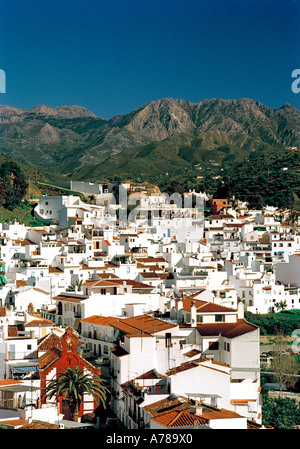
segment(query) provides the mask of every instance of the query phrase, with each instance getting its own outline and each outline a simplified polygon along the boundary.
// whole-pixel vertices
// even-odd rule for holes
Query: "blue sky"
[[[292,70],[300,68],[300,0],[83,0],[0,0],[0,68],[6,72],[6,94],[0,94],[0,103],[27,109],[41,103],[55,106],[77,104],[86,107],[96,114],[106,119],[129,112],[150,101],[165,97],[182,98],[195,103],[207,98],[251,98],[273,108],[281,107],[286,101],[300,109],[300,95],[292,92]]]

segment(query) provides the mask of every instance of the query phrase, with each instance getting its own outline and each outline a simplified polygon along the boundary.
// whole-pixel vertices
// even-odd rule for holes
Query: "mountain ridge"
[[[131,176],[139,171],[156,170],[161,173],[176,170],[197,164],[206,164],[212,160],[220,164],[233,162],[247,156],[250,152],[267,149],[276,151],[288,147],[300,147],[300,110],[285,102],[280,108],[270,108],[255,100],[244,98],[236,100],[215,98],[193,103],[186,100],[167,97],[151,101],[126,114],[115,116],[108,120],[99,117],[84,107],[74,105],[53,107],[45,105],[39,105],[26,110],[4,105],[0,106],[0,151],[28,165],[58,172],[77,179],[84,179],[88,176],[94,181],[102,176],[116,173]],[[164,165],[158,163],[158,157]]]

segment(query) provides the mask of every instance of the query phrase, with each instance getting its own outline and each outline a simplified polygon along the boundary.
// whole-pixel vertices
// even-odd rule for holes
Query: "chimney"
[[[241,300],[238,304],[238,319],[244,319],[244,304]]]
[[[172,308],[176,306],[176,302],[174,298],[171,298],[170,303],[170,310],[172,310]]]
[[[183,307],[183,304],[182,299],[178,299],[177,304],[178,311],[179,309],[180,311]]]
[[[196,308],[195,301],[192,301],[191,304],[191,310],[190,308],[191,314],[191,327],[196,327],[197,325],[196,312]]]
[[[201,403],[196,403],[198,404],[192,405],[190,407],[190,413],[197,415],[202,415],[203,411],[203,407]]]

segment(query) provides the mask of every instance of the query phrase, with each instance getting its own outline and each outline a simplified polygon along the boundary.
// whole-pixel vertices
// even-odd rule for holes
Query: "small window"
[[[215,321],[218,322],[224,322],[225,320],[225,319],[224,315],[218,314],[216,315],[215,316]]]
[[[217,341],[213,342],[209,342],[208,349],[211,350],[219,350],[219,342]]]
[[[165,347],[171,347],[171,333],[166,333],[165,336]]]

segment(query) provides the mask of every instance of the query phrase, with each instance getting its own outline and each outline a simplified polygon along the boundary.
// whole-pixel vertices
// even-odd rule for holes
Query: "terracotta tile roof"
[[[102,280],[86,280],[83,284],[84,286],[101,287],[101,288],[106,287],[114,287],[120,284],[115,281],[116,280],[112,280],[104,279],[106,280],[100,279]]]
[[[183,306],[183,310],[189,312],[190,312],[191,305],[192,301],[194,301],[196,306],[196,309],[198,313],[216,313],[233,312],[237,310],[217,304],[211,302],[200,300],[199,300],[192,298],[186,298],[182,300]]]
[[[19,288],[27,285],[26,281],[22,280],[16,280],[16,287]]]
[[[152,369],[148,371],[147,372],[142,374],[137,377],[136,376],[136,380],[141,379],[161,379],[166,378],[166,376],[158,373],[155,369]]]
[[[49,273],[61,273],[64,271],[60,269],[61,268],[53,267],[49,267]]]
[[[150,289],[152,290],[154,287],[150,285],[133,280],[127,279],[113,278],[115,279],[95,280],[89,280],[85,281],[83,285],[88,286],[105,288],[103,287],[115,287],[121,285],[131,285],[133,290]]]
[[[0,316],[6,316],[6,308],[4,307],[0,307]]]
[[[107,264],[104,266],[92,267],[85,264],[82,264],[81,267],[82,270],[100,270],[107,269],[108,265],[109,266],[116,268],[116,266],[111,264]]]
[[[215,419],[229,419],[238,418],[242,418],[244,417],[235,412],[230,410],[224,409],[217,409],[217,408],[205,405],[202,412],[200,416],[208,420]]]
[[[54,324],[51,320],[47,319],[34,319],[30,321],[29,321],[24,324],[25,327],[32,327],[49,326],[54,326]]]
[[[166,374],[168,376],[175,375],[177,374],[200,366],[206,368],[215,370],[220,371],[224,373],[229,374],[228,368],[229,370],[230,366],[223,363],[217,362],[213,360],[201,358],[197,358],[197,359],[182,363],[182,364],[175,367],[167,371]],[[222,369],[222,368],[226,368],[227,369]]]
[[[15,427],[20,427],[25,425],[29,422],[25,419],[18,418],[14,419],[0,420],[0,425],[5,425]]]
[[[189,362],[185,362],[180,365],[173,368],[172,368],[166,372],[166,375],[169,376],[176,374],[180,372],[186,371],[194,368],[199,367],[199,363],[196,362],[198,361],[187,361]],[[201,359],[196,359],[199,360]]]
[[[132,286],[132,290],[147,289],[151,289],[155,288],[151,285],[150,285],[140,282],[133,280],[128,279],[124,280],[120,279],[118,281],[119,283],[123,283],[125,281],[127,285],[131,285]]]
[[[19,335],[17,326],[11,325],[9,325],[8,328],[8,337],[18,337]]]
[[[161,413],[163,413],[168,412],[176,409],[177,411],[182,410],[189,410],[190,408],[187,402],[183,402],[181,401],[176,397],[169,396],[169,397],[150,404],[144,407],[144,410],[148,412],[153,418]]]
[[[3,387],[5,387],[13,385],[19,385],[23,383],[24,382],[13,379],[0,379],[0,388]]]
[[[183,354],[183,355],[187,357],[191,357],[201,354],[201,351],[197,349],[193,349],[188,352]]]
[[[105,316],[93,315],[81,320],[81,322],[91,323],[101,325],[106,325],[104,326],[111,324],[111,323],[120,321],[120,318],[115,317],[111,316]]]
[[[162,320],[145,315],[139,315],[141,316],[132,317],[127,319],[123,319],[118,323],[111,324],[112,326],[118,329],[122,330],[126,333],[130,335],[145,334],[151,335],[162,331],[176,327],[175,325],[166,322]]]
[[[147,263],[167,263],[166,259],[162,257],[144,257],[140,258],[136,258],[136,260],[144,264]]]
[[[154,272],[143,272],[139,274],[144,278],[154,279],[158,279],[159,278],[158,274],[157,274]]]
[[[184,411],[179,411],[176,410],[164,413],[155,417],[151,418],[151,420],[165,427],[169,428],[192,427],[202,425],[207,425],[208,420],[202,417],[197,416],[191,413]]]
[[[141,389],[135,385],[138,384],[140,380],[158,380],[165,379],[168,377],[167,376],[159,374],[155,369],[152,369],[140,375],[135,378],[120,385],[122,389],[127,391],[130,390],[130,386],[133,385],[135,389]]]
[[[13,239],[13,242],[22,246],[31,245],[36,245],[38,244],[28,239],[22,239],[24,240],[19,239],[15,239],[14,241]]]
[[[212,323],[202,324],[204,323],[197,324],[197,329],[201,336],[218,336],[220,333],[223,337],[230,338],[234,338],[257,329],[258,327],[249,323],[242,319],[238,319],[236,323]]]
[[[103,273],[97,275],[102,279],[119,279],[119,277],[113,273],[107,272],[108,273]]]
[[[256,402],[256,399],[252,399],[254,398],[250,399],[232,399],[229,401],[233,404],[248,404],[250,402]]]
[[[62,348],[61,339],[56,333],[52,332],[51,332],[42,338],[38,341],[38,348],[37,346],[38,351],[47,351],[55,347],[61,350]]]
[[[88,296],[82,295],[78,295],[74,294],[74,295],[61,294],[57,296],[52,299],[66,301],[76,302],[80,302],[84,300],[88,299]]]
[[[61,350],[59,350],[59,349],[55,347],[49,350],[44,354],[39,357],[39,370],[43,371],[44,370],[50,366],[53,363],[60,358],[61,354]]]

